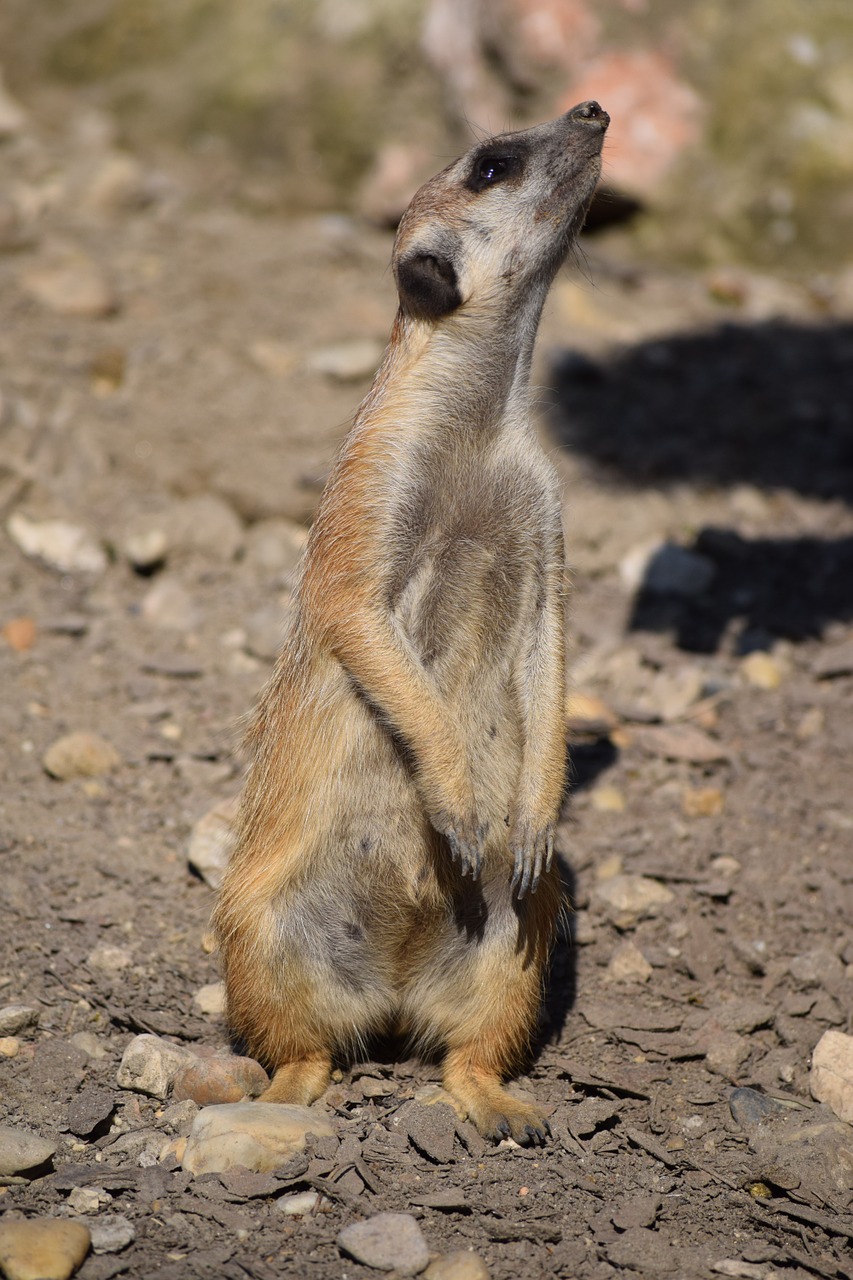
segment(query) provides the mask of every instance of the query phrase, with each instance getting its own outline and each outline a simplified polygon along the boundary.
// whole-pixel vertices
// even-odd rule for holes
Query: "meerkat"
[[[249,732],[253,756],[242,799],[237,841],[215,911],[232,1031],[274,1075],[263,1100],[309,1105],[327,1089],[334,1060],[364,1052],[369,1035],[396,1029],[422,1048],[442,1049],[444,1086],[485,1138],[540,1144],[550,1132],[542,1111],[504,1088],[523,1062],[537,1019],[561,895],[552,844],[565,781],[564,546],[558,481],[530,423],[529,380],[532,347],[546,294],[579,229],[596,186],[608,115],[589,101],[549,124],[485,140],[420,188],[399,225],[392,261],[400,302],[388,348],[329,479],[308,540],[292,625]]]

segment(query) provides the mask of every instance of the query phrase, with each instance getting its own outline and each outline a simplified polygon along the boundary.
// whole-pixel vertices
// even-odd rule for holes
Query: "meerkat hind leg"
[[[552,1132],[542,1111],[534,1105],[514,1098],[502,1084],[503,1071],[499,1065],[504,1056],[500,1045],[479,1036],[476,1041],[449,1048],[444,1063],[444,1086],[467,1110],[469,1118],[483,1137],[496,1141],[511,1137],[522,1146],[543,1144]]]
[[[324,1052],[316,1052],[295,1060],[281,1064],[276,1070],[269,1086],[260,1096],[259,1101],[265,1102],[286,1103],[307,1106],[321,1096],[329,1085],[332,1065],[331,1055]]]

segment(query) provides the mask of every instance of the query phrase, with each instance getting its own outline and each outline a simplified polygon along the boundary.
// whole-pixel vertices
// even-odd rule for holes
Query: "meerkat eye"
[[[515,155],[487,155],[479,158],[475,163],[467,185],[473,190],[478,192],[508,179],[516,177],[521,173],[522,167],[521,159]]]

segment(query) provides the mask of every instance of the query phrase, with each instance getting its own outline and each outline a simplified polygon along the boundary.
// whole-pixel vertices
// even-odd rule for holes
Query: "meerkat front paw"
[[[530,824],[524,823],[516,826],[511,839],[511,849],[514,859],[514,865],[511,888],[515,890],[518,899],[524,898],[528,892],[532,893],[536,892],[542,872],[550,870],[553,858],[554,838],[553,822],[534,832]]]
[[[479,877],[482,867],[483,849],[488,829],[488,823],[480,823],[474,814],[464,818],[456,818],[443,814],[436,817],[435,826],[447,839],[452,859],[463,876]]]

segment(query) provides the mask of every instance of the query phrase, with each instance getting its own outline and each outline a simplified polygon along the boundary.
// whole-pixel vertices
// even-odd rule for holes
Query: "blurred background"
[[[853,253],[853,10],[846,0],[746,0],[734,7],[719,0],[284,0],[45,0],[6,0],[0,9],[0,58],[9,90],[44,121],[60,128],[85,105],[108,114],[117,143],[163,159],[170,151],[192,156],[213,186],[233,192],[255,210],[340,209],[392,223],[415,185],[477,135],[548,118],[587,96],[601,98],[614,118],[605,177],[623,212],[638,201],[642,214],[633,231],[645,252],[695,263],[749,262],[789,269],[839,268]]]

